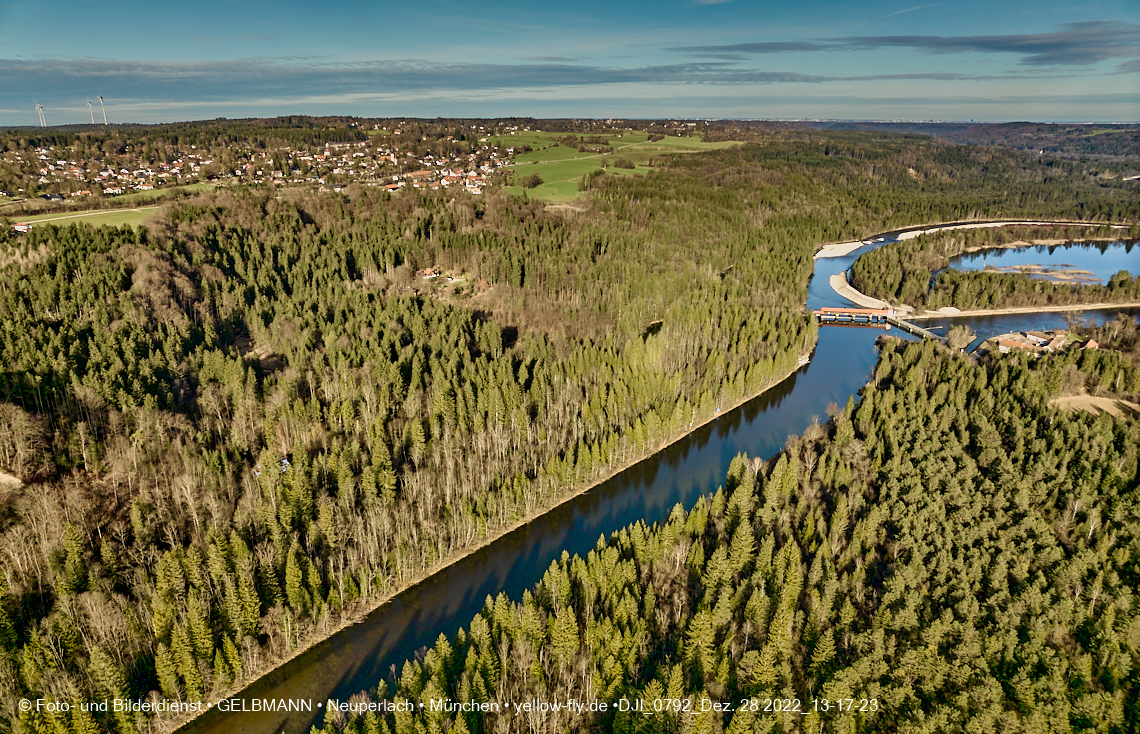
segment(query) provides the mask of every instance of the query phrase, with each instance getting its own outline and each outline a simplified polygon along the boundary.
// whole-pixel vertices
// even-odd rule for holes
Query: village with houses
[[[65,159],[57,157],[66,153],[57,150],[55,146],[35,148],[30,156],[18,151],[8,151],[3,156],[3,163],[16,172],[6,177],[10,179],[30,170],[31,178],[45,191],[38,196],[45,201],[59,201],[96,195],[113,196],[196,182],[201,179],[202,165],[210,165],[212,161],[194,153],[185,154],[170,162],[152,163],[135,167],[118,167],[104,160]],[[0,191],[0,195],[14,199],[27,192],[27,188],[9,185],[10,191]]]
[[[185,144],[156,136],[154,140],[129,136],[109,142],[75,136],[57,136],[56,144],[25,134],[9,134],[0,141],[0,208],[0,214],[66,212],[77,208],[114,207],[113,199],[126,196],[131,200],[151,198],[184,186],[190,191],[219,186],[263,185],[313,188],[321,192],[341,192],[353,185],[397,191],[404,188],[461,190],[480,196],[501,168],[510,165],[517,149],[498,145],[491,138],[531,129],[525,126],[506,125],[490,128],[475,123],[461,127],[420,121],[386,121],[356,126],[352,140],[327,140],[296,144],[280,144],[271,128],[260,137]]]
[[[634,129],[628,120],[543,120],[541,130],[533,118],[435,120],[298,117],[234,120],[223,119],[156,125],[78,125],[55,128],[13,128],[0,130],[0,215],[16,233],[46,223],[98,215],[102,223],[139,224],[161,201],[224,187],[258,187],[350,195],[352,189],[451,191],[479,197],[491,186],[534,188],[543,180],[536,174],[521,181],[512,168],[520,163],[561,162],[565,158],[582,159],[581,171],[562,172],[566,180],[545,195],[576,195],[578,179],[592,170],[611,166],[632,171],[638,164],[627,158],[601,159],[634,144],[621,141],[611,148],[609,137],[620,138]],[[698,122],[637,121],[642,143],[682,137],[697,146],[706,144],[693,137]],[[673,152],[683,149],[671,143],[663,149]],[[111,213],[133,210],[134,216]]]

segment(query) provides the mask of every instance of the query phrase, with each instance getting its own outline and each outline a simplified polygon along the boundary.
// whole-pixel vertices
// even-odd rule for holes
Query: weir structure
[[[822,325],[879,325],[895,326],[911,334],[928,339],[940,340],[939,336],[914,324],[897,317],[893,308],[881,309],[831,307],[823,307],[813,312],[816,317]]]
[[[835,307],[824,307],[813,312],[821,323],[887,323],[894,315],[893,309],[846,308]]]

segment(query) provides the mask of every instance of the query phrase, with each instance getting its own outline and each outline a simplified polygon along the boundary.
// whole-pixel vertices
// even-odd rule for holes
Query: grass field
[[[22,222],[33,223],[49,223],[62,226],[74,223],[117,226],[127,225],[134,226],[142,224],[146,219],[157,211],[158,206],[149,206],[131,209],[109,210],[101,210],[63,214],[51,214],[23,217],[14,216],[10,218],[13,223]]]
[[[504,189],[511,193],[526,193],[531,198],[555,201],[569,201],[580,197],[579,183],[588,173],[605,167],[608,173],[616,175],[643,175],[652,169],[647,165],[653,156],[671,153],[689,153],[729,147],[740,144],[734,142],[706,143],[696,138],[667,137],[650,143],[646,133],[638,131],[615,131],[611,134],[602,134],[609,140],[610,153],[583,152],[556,144],[566,134],[554,133],[525,132],[512,136],[498,136],[492,139],[500,146],[517,147],[525,143],[535,149],[515,157],[516,163],[505,168],[520,177],[538,174],[544,183],[529,190],[518,186],[508,186]],[[627,158],[636,165],[633,169],[614,168],[612,162],[620,158]]]
[[[25,215],[19,213],[20,204],[13,205],[17,211],[1,213],[12,222],[46,223],[50,222],[61,225],[72,223],[84,223],[94,225],[120,226],[124,225],[137,226],[151,216],[167,196],[176,192],[199,193],[215,189],[218,184],[208,183],[196,183],[183,186],[137,192],[116,197],[114,201],[120,204],[135,204],[130,208],[107,210],[64,211],[35,215]]]
[[[195,193],[199,193],[216,188],[217,184],[207,183],[196,183],[182,186],[150,190],[148,191],[141,191],[116,197],[115,201],[121,202],[140,203],[152,201],[176,192]]]
[[[555,143],[570,133],[548,133],[529,131],[519,131],[514,134],[509,134],[494,136],[487,136],[490,142],[501,146],[516,147],[527,144],[534,148],[538,148]]]

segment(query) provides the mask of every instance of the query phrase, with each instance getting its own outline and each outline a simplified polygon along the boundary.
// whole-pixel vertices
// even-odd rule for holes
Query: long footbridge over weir
[[[888,328],[892,325],[916,336],[929,339],[940,340],[939,336],[914,324],[897,317],[893,309],[875,309],[857,308],[823,307],[813,312],[821,324],[881,326]]]

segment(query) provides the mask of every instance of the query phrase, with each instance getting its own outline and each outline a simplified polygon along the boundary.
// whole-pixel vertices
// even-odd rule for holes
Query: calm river
[[[182,734],[265,734],[305,732],[322,718],[318,703],[330,698],[345,700],[361,690],[369,690],[423,647],[432,645],[441,634],[452,636],[481,609],[487,596],[505,592],[516,601],[564,553],[586,555],[600,538],[640,519],[650,524],[665,519],[677,503],[689,508],[697,498],[720,487],[731,459],[738,453],[769,458],[782,449],[788,436],[801,433],[815,417],[826,421],[826,407],[833,402],[841,406],[866,382],[877,359],[877,328],[823,327],[811,362],[769,391],[690,434],[659,453],[402,593],[357,625],[339,633],[244,689],[238,699],[311,699],[314,713],[225,713],[216,708],[182,728]],[[958,322],[969,326],[982,338],[1010,331],[1064,327],[1064,314],[1021,314],[980,318],[939,319],[922,323],[943,331]],[[808,308],[852,305],[829,288],[829,276],[847,270],[859,254],[882,243],[876,243],[839,258],[818,259],[809,289]],[[1121,248],[1054,248],[1056,256],[1073,267],[1097,271],[1096,258]],[[1113,318],[1120,310],[1081,313],[1098,322]],[[1129,247],[1130,272],[1140,271],[1140,263]],[[1140,310],[1125,310],[1135,318]]]

